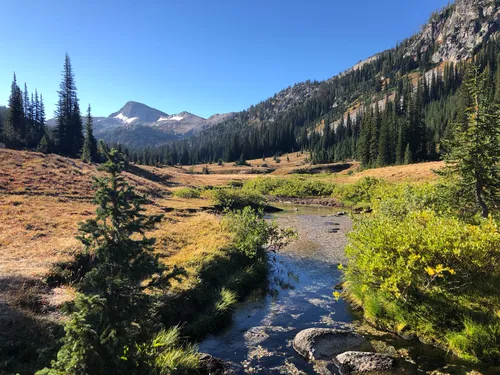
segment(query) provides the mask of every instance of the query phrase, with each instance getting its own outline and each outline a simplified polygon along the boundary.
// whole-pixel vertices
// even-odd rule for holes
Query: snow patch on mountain
[[[120,120],[124,123],[129,124],[130,124],[139,119],[137,118],[139,117],[134,117],[130,118],[126,116],[121,113],[120,113],[117,115],[113,117]]]
[[[158,120],[158,122],[167,121],[180,121],[184,119],[184,116],[174,115],[166,117],[160,117]]]

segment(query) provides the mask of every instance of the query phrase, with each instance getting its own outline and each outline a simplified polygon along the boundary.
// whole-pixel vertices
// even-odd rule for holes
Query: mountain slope
[[[499,48],[497,35],[500,28],[500,0],[457,0],[457,2],[433,14],[421,31],[393,48],[370,57],[335,77],[321,82],[306,81],[283,90],[272,97],[187,140],[177,142],[159,152],[156,159],[169,163],[209,162],[219,160],[233,161],[242,157],[253,158],[301,149],[331,149],[330,154],[321,156],[322,161],[357,157],[361,137],[367,126],[362,129],[361,116],[375,110],[385,111],[387,104],[397,102],[395,119],[389,131],[393,144],[403,125],[404,141],[409,143],[415,161],[439,157],[440,141],[448,122],[453,120],[456,115],[456,90],[460,86],[464,68],[463,64],[479,53],[481,70],[488,66],[494,71]],[[415,123],[417,118],[409,114],[411,101],[416,100],[418,85],[423,85],[417,95],[424,93],[425,99],[419,106],[419,121],[430,129],[425,137],[432,136],[436,139],[423,139],[416,145],[414,128],[422,125]],[[347,120],[347,113],[352,117],[348,136],[337,133],[326,139],[321,140],[325,129],[329,131]],[[340,147],[339,142],[345,142],[348,137],[351,144]],[[376,159],[378,150],[373,149],[371,159]],[[425,152],[417,148],[422,147],[429,148]],[[381,129],[376,129],[375,139]],[[438,116],[443,116],[438,125]],[[433,110],[432,119],[428,113]]]

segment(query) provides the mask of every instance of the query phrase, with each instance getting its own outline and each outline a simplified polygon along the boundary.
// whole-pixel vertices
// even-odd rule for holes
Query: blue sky
[[[172,114],[185,110],[206,117],[216,113],[242,110],[265,99],[289,85],[309,79],[326,79],[348,68],[360,60],[390,47],[419,30],[433,12],[447,4],[449,0],[359,0],[355,1],[327,0],[253,0],[154,0],[136,1],[86,0],[0,0],[3,15],[0,36],[0,104],[6,104],[14,70],[21,85],[27,82],[29,91],[36,89],[44,95],[48,118],[53,116],[65,51],[71,56],[82,109],[90,102],[95,116],[106,116],[120,108],[128,100],[138,101]]]

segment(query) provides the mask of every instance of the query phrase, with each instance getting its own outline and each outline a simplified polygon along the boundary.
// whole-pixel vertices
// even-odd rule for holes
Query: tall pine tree
[[[487,80],[484,74],[480,74],[477,66],[473,64],[467,68],[464,82],[461,88],[461,108],[458,120],[453,126],[452,135],[448,146],[449,152],[445,158],[447,165],[442,174],[452,178],[459,189],[458,193],[461,198],[465,198],[466,202],[476,202],[472,210],[486,218],[493,209],[498,210],[500,203],[500,110],[489,101],[486,87]]]
[[[19,148],[23,146],[26,138],[25,123],[25,115],[23,103],[23,95],[17,83],[15,72],[14,75],[11,87],[11,92],[8,105],[9,106],[4,126],[4,139],[7,147],[15,148]]]
[[[64,155],[72,157],[78,156],[82,148],[84,140],[83,133],[83,126],[79,108],[74,75],[68,54],[66,53],[64,67],[62,74],[63,78],[60,84],[59,98],[55,115],[57,124],[55,133],[56,139],[56,145],[58,152]]]

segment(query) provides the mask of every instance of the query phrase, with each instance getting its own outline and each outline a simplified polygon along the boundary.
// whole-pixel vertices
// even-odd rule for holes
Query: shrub
[[[369,217],[362,217],[356,221],[354,230],[349,235],[350,241],[346,249],[349,265],[345,273],[349,296],[356,302],[364,307],[366,319],[376,320],[378,324],[397,330],[406,327],[422,337],[431,338],[448,345],[458,354],[471,359],[500,362],[500,336],[497,323],[492,326],[484,325],[483,321],[497,322],[494,311],[499,309],[498,274],[500,263],[500,234],[494,220],[486,220],[477,225],[467,224],[454,217],[444,216],[430,210],[386,215],[378,211]]]
[[[265,204],[266,200],[263,196],[257,193],[249,191],[245,191],[240,189],[224,188],[219,189],[215,189],[207,192],[204,195],[209,197],[213,201],[214,205],[220,208],[227,209],[240,209],[249,206],[256,208],[261,207]]]
[[[182,188],[174,191],[173,194],[175,197],[188,199],[199,198],[200,198],[201,194],[200,190],[196,188],[191,188],[185,187],[187,188]]]
[[[364,177],[353,184],[339,185],[334,194],[345,204],[351,206],[365,206],[370,205],[374,197],[374,194],[382,185],[385,190],[387,187],[387,183],[383,180],[372,177]]]
[[[234,188],[239,188],[243,187],[243,181],[237,180],[231,180],[233,181],[229,181],[228,186]]]
[[[245,182],[243,189],[247,191],[254,191],[262,194],[283,197],[295,197],[299,198],[318,197],[326,197],[331,195],[335,191],[335,186],[336,185],[309,178],[294,177],[292,178],[281,179],[275,178],[259,178]]]
[[[234,248],[236,251],[251,259],[262,257],[265,245],[269,246],[273,250],[277,250],[296,237],[296,233],[290,229],[281,229],[274,223],[269,223],[263,219],[262,212],[256,211],[248,206],[243,209],[244,210],[228,212],[223,220],[223,226],[233,234]]]

